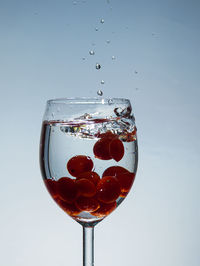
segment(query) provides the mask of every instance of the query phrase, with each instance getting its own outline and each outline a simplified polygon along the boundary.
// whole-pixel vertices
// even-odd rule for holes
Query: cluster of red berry
[[[63,177],[56,181],[51,179],[47,179],[44,181],[49,192],[62,209],[72,216],[77,216],[80,212],[85,211],[97,217],[104,217],[114,210],[116,207],[116,200],[120,197],[125,197],[128,193],[133,183],[135,176],[135,174],[120,166],[113,166],[106,169],[103,173],[102,178],[93,170],[94,165],[92,159],[88,156],[82,155],[78,155],[71,158],[67,163],[67,169],[71,176],[75,177],[75,180],[68,177]],[[99,140],[94,144],[93,150],[95,157],[102,160],[108,160],[113,159],[117,162],[121,160],[124,155],[124,146],[118,136],[110,132],[101,135]]]

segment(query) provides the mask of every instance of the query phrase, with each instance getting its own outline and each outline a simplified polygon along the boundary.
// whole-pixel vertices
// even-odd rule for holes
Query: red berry
[[[91,197],[90,198],[81,196],[82,197],[80,197],[76,200],[75,204],[78,209],[82,211],[92,212],[97,210],[100,206],[99,202],[95,198]]]
[[[110,154],[110,150],[109,148],[111,140],[110,138],[101,138],[103,139],[99,139],[95,144],[93,148],[93,151],[96,158],[103,160],[108,160],[112,159],[111,155]]]
[[[80,195],[87,197],[91,197],[95,195],[96,193],[96,188],[94,184],[94,183],[89,180],[85,178],[81,178],[83,179],[76,180],[76,183],[79,194]]]
[[[128,192],[130,190],[135,178],[135,174],[130,172],[126,169],[122,167],[118,166],[114,166],[107,168],[104,172],[102,176],[115,176],[118,181],[120,185],[121,192]]]
[[[71,179],[67,177],[61,177],[57,182],[57,190],[59,198],[64,201],[68,203],[70,203],[74,202],[77,197],[78,193],[78,190],[76,185],[75,180]]]
[[[109,147],[110,151],[110,155],[114,160],[118,162],[119,161],[123,158],[124,154],[124,148],[123,144],[121,140],[117,138],[113,139],[110,143]]]
[[[131,188],[135,178],[135,174],[133,173],[123,173],[118,175],[117,174],[116,178],[119,182],[121,190],[121,192],[128,192]]]
[[[90,172],[86,172],[82,173],[81,174],[77,176],[77,180],[84,178],[89,180],[95,184],[96,186],[100,180],[100,176],[95,172],[91,171]]]
[[[73,157],[68,161],[67,166],[67,168],[70,174],[75,177],[84,172],[91,171],[93,167],[93,162],[89,156],[82,155],[78,155]]]
[[[108,203],[114,202],[119,196],[121,191],[120,188],[119,182],[118,181],[115,177],[111,176],[106,176],[101,179],[97,186],[97,197],[101,202]]]
[[[111,213],[116,207],[117,205],[115,200],[114,202],[106,204],[107,203],[102,203],[101,201],[100,206],[95,212],[90,213],[93,215],[99,217],[104,217]]]
[[[50,179],[45,179],[44,182],[48,191],[53,198],[54,198],[57,196],[56,183],[58,183],[54,180]]]
[[[95,157],[102,160],[108,160],[113,159],[117,161],[117,162],[121,160],[124,155],[124,147],[122,141],[118,139],[118,136],[109,131],[100,135],[101,139],[98,140],[95,144],[93,150]]]
[[[74,203],[70,204],[66,202],[61,200],[62,199],[56,199],[57,204],[68,214],[71,216],[75,216],[79,214],[81,212],[76,206]]]
[[[126,169],[122,167],[118,166],[114,166],[107,168],[104,172],[102,176],[102,177],[107,176],[117,176],[119,174],[124,173],[128,173],[130,172]]]

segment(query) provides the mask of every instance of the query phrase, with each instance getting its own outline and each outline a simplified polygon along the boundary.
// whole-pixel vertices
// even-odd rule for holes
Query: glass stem
[[[94,227],[89,227],[83,226],[83,266],[94,266]]]

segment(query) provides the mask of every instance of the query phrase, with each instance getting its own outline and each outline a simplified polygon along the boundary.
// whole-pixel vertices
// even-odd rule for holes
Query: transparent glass
[[[42,176],[47,189],[50,194],[59,207],[72,218],[83,226],[83,266],[89,266],[94,265],[94,226],[101,221],[117,208],[126,197],[131,189],[134,182],[137,169],[138,159],[138,152],[135,120],[132,111],[131,103],[128,99],[115,98],[111,99],[95,98],[61,98],[47,101],[45,112],[43,119],[40,146],[40,164]]]

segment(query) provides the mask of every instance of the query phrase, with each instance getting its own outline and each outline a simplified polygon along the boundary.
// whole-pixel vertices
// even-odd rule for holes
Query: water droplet
[[[96,31],[100,30],[96,27],[95,30]]]
[[[98,90],[97,93],[100,97],[101,96],[103,95],[103,92],[100,90]]]
[[[137,74],[138,74],[138,71],[135,70],[134,73]]]
[[[98,63],[96,63],[96,68],[98,71],[101,67],[102,66]]]
[[[103,80],[101,80],[101,84],[105,84],[105,81]]]
[[[106,43],[109,44],[110,42],[110,40],[106,40]]]
[[[94,55],[96,53],[92,50],[90,50],[89,53],[90,55]]]
[[[55,116],[54,112],[53,111],[51,115],[53,119]]]
[[[115,60],[117,58],[114,56],[112,56],[112,60]]]
[[[99,21],[103,24],[104,23],[104,19],[102,19]]]

